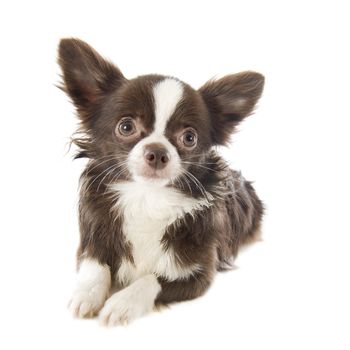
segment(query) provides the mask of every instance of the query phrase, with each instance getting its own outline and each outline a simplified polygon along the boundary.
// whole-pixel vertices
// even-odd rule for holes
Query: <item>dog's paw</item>
[[[155,276],[150,275],[144,277],[133,283],[133,284],[111,296],[106,302],[99,315],[100,325],[110,326],[125,325],[147,313],[151,312],[154,306],[155,299],[160,290],[160,286]]]
[[[100,324],[106,326],[110,326],[125,325],[131,322],[137,318],[148,312],[152,310],[152,306],[148,307],[149,306],[143,304],[141,300],[137,300],[133,295],[129,293],[127,289],[125,289],[115,294],[109,299],[107,301],[104,306],[100,312],[99,317]]]
[[[85,289],[83,288],[78,288],[74,293],[68,305],[68,307],[73,316],[80,318],[87,317],[92,317],[98,313],[102,307],[106,299],[107,295],[106,291],[98,285]]]

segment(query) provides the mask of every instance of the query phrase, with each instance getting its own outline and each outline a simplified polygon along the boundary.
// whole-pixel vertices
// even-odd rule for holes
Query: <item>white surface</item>
[[[350,241],[349,216],[349,78],[349,22],[346,1],[241,2],[225,1],[207,2],[125,1],[121,2],[87,1],[11,1],[0,4],[1,82],[1,233],[0,237],[1,295],[0,301],[1,349],[79,349],[128,348],[177,349],[181,348],[252,349],[349,349],[349,294]],[[73,320],[66,307],[74,286],[75,251],[78,241],[76,206],[78,177],[84,162],[71,160],[64,147],[75,127],[73,108],[64,94],[55,87],[59,72],[55,59],[58,39],[67,36],[80,37],[117,63],[127,77],[154,72],[174,75],[197,88],[212,76],[252,69],[266,75],[266,88],[257,113],[243,124],[231,148],[224,152],[235,167],[241,169],[246,177],[253,180],[268,209],[264,227],[264,241],[243,252],[236,262],[238,269],[218,276],[213,286],[205,297],[140,319],[128,327],[105,330],[94,320]]]

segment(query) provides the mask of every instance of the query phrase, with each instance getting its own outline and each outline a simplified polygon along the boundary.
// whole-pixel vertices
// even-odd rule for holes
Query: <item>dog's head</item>
[[[205,167],[203,160],[212,146],[226,144],[238,123],[251,113],[262,92],[264,81],[263,75],[253,72],[244,72],[226,76],[218,80],[210,81],[197,91],[176,78],[157,75],[141,76],[130,80],[126,79],[117,67],[104,59],[86,43],[75,39],[62,39],[59,48],[59,63],[63,71],[64,89],[70,96],[77,109],[81,122],[81,129],[85,136],[75,140],[81,150],[80,155],[105,164],[106,174],[115,175],[114,178],[126,178],[135,181],[166,185],[173,182],[184,174],[190,173],[190,166]]]

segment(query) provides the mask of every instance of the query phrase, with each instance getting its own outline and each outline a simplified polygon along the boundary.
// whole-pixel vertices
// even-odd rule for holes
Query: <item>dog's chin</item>
[[[156,171],[152,172],[134,174],[133,177],[134,181],[140,183],[157,186],[164,186],[168,185],[171,180],[168,176],[164,176],[164,175]]]

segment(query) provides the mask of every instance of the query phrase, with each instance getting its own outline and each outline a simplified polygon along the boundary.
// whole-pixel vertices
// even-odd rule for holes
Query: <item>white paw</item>
[[[74,293],[70,302],[69,303],[68,307],[71,313],[76,317],[82,318],[85,317],[91,317],[95,315],[99,312],[103,305],[106,299],[107,295],[106,290],[99,285],[94,286],[86,289],[82,288],[77,289]]]
[[[106,326],[111,326],[124,325],[129,323],[135,319],[152,310],[153,305],[146,305],[142,300],[138,300],[130,293],[127,288],[113,295],[105,304],[99,315],[100,323]]]
[[[128,287],[116,293],[109,298],[100,312],[99,318],[101,325],[110,326],[125,325],[129,323],[152,310],[154,306],[154,301],[157,295],[160,290],[160,286],[155,277],[150,275],[140,279]]]

